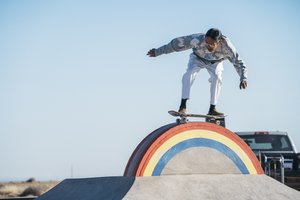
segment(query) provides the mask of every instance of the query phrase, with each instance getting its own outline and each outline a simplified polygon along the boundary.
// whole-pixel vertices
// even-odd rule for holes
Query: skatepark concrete
[[[218,174],[203,174],[199,175],[174,175],[168,176],[146,177],[137,177],[133,185],[124,198],[126,200],[135,200],[139,199],[148,200],[156,199],[173,200],[195,200],[201,199],[205,200],[209,199],[216,200],[224,199],[233,200],[239,200],[243,199],[252,200],[283,200],[287,199],[292,200],[300,199],[300,192],[290,188],[265,175],[241,175],[233,174],[235,175],[228,174],[224,175]]]
[[[112,199],[117,200],[121,199],[128,200],[151,200],[155,199],[170,200],[197,200],[201,199],[205,200],[209,199],[214,200],[226,199],[231,200],[292,200],[296,200],[300,199],[300,192],[288,187],[273,179],[265,175],[216,174],[199,174],[197,175],[172,175],[141,177],[108,177],[77,179],[68,179],[63,181],[47,193],[37,199],[40,200],[108,200]]]
[[[112,199],[122,199],[134,183],[135,177],[101,177],[99,178],[94,178],[72,179],[67,179],[58,184],[58,185],[37,199],[40,200],[97,200],[101,199],[105,200]]]
[[[121,199],[130,200],[151,200],[155,199],[170,200],[193,200],[206,199],[217,200],[221,199],[236,200],[270,200],[300,200],[300,192],[289,187],[265,175],[262,170],[260,164],[251,150],[237,135],[222,127],[206,123],[197,122],[177,125],[173,124],[164,126],[154,131],[145,138],[137,147],[130,158],[127,165],[123,176],[75,179],[66,179],[45,194],[38,198],[38,200],[97,200],[102,199],[106,200],[111,199],[117,200]]]

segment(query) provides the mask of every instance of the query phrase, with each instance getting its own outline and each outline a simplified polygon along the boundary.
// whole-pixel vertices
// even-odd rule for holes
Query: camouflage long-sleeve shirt
[[[206,65],[211,63],[220,62],[227,59],[233,64],[236,70],[240,77],[240,81],[247,79],[247,67],[244,62],[240,59],[239,55],[230,40],[226,37],[222,35],[218,46],[215,51],[209,52],[206,46],[205,41],[205,34],[195,34],[187,36],[179,37],[174,39],[169,43],[155,50],[155,55],[157,56],[174,52],[183,51],[188,49],[192,49],[194,54],[199,57],[203,62]]]

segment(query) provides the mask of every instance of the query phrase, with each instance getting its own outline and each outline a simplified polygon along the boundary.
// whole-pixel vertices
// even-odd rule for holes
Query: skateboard
[[[175,117],[180,117],[175,121],[179,124],[186,123],[188,122],[188,118],[204,118],[206,122],[212,123],[225,127],[225,119],[226,115],[222,116],[207,115],[201,114],[188,114],[182,113],[172,110],[168,111],[168,113]]]

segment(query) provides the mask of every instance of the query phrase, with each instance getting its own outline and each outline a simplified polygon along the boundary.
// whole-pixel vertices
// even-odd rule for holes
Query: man
[[[186,113],[186,103],[190,96],[191,87],[199,71],[205,68],[208,72],[210,76],[209,83],[210,81],[210,106],[208,114],[209,115],[221,116],[225,114],[216,110],[216,106],[218,102],[218,98],[221,90],[223,65],[223,61],[227,59],[232,63],[240,77],[240,89],[246,89],[247,85],[247,68],[246,66],[239,56],[230,40],[222,34],[220,30],[213,28],[208,30],[206,34],[196,34],[175,38],[169,43],[159,48],[149,50],[147,54],[150,57],[156,57],[165,54],[192,49],[193,52],[190,55],[190,57],[187,70],[183,76],[182,81],[182,97],[179,112]]]

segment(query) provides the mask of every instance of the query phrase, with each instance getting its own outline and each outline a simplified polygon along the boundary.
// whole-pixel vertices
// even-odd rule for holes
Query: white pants
[[[190,57],[187,70],[183,76],[182,79],[182,98],[185,99],[189,99],[190,97],[190,93],[191,87],[196,77],[196,76],[200,70],[206,68],[210,76],[209,80],[210,84],[210,104],[215,105],[217,104],[219,95],[221,90],[222,80],[223,62],[219,62],[212,64],[206,64],[195,55],[192,53]]]

